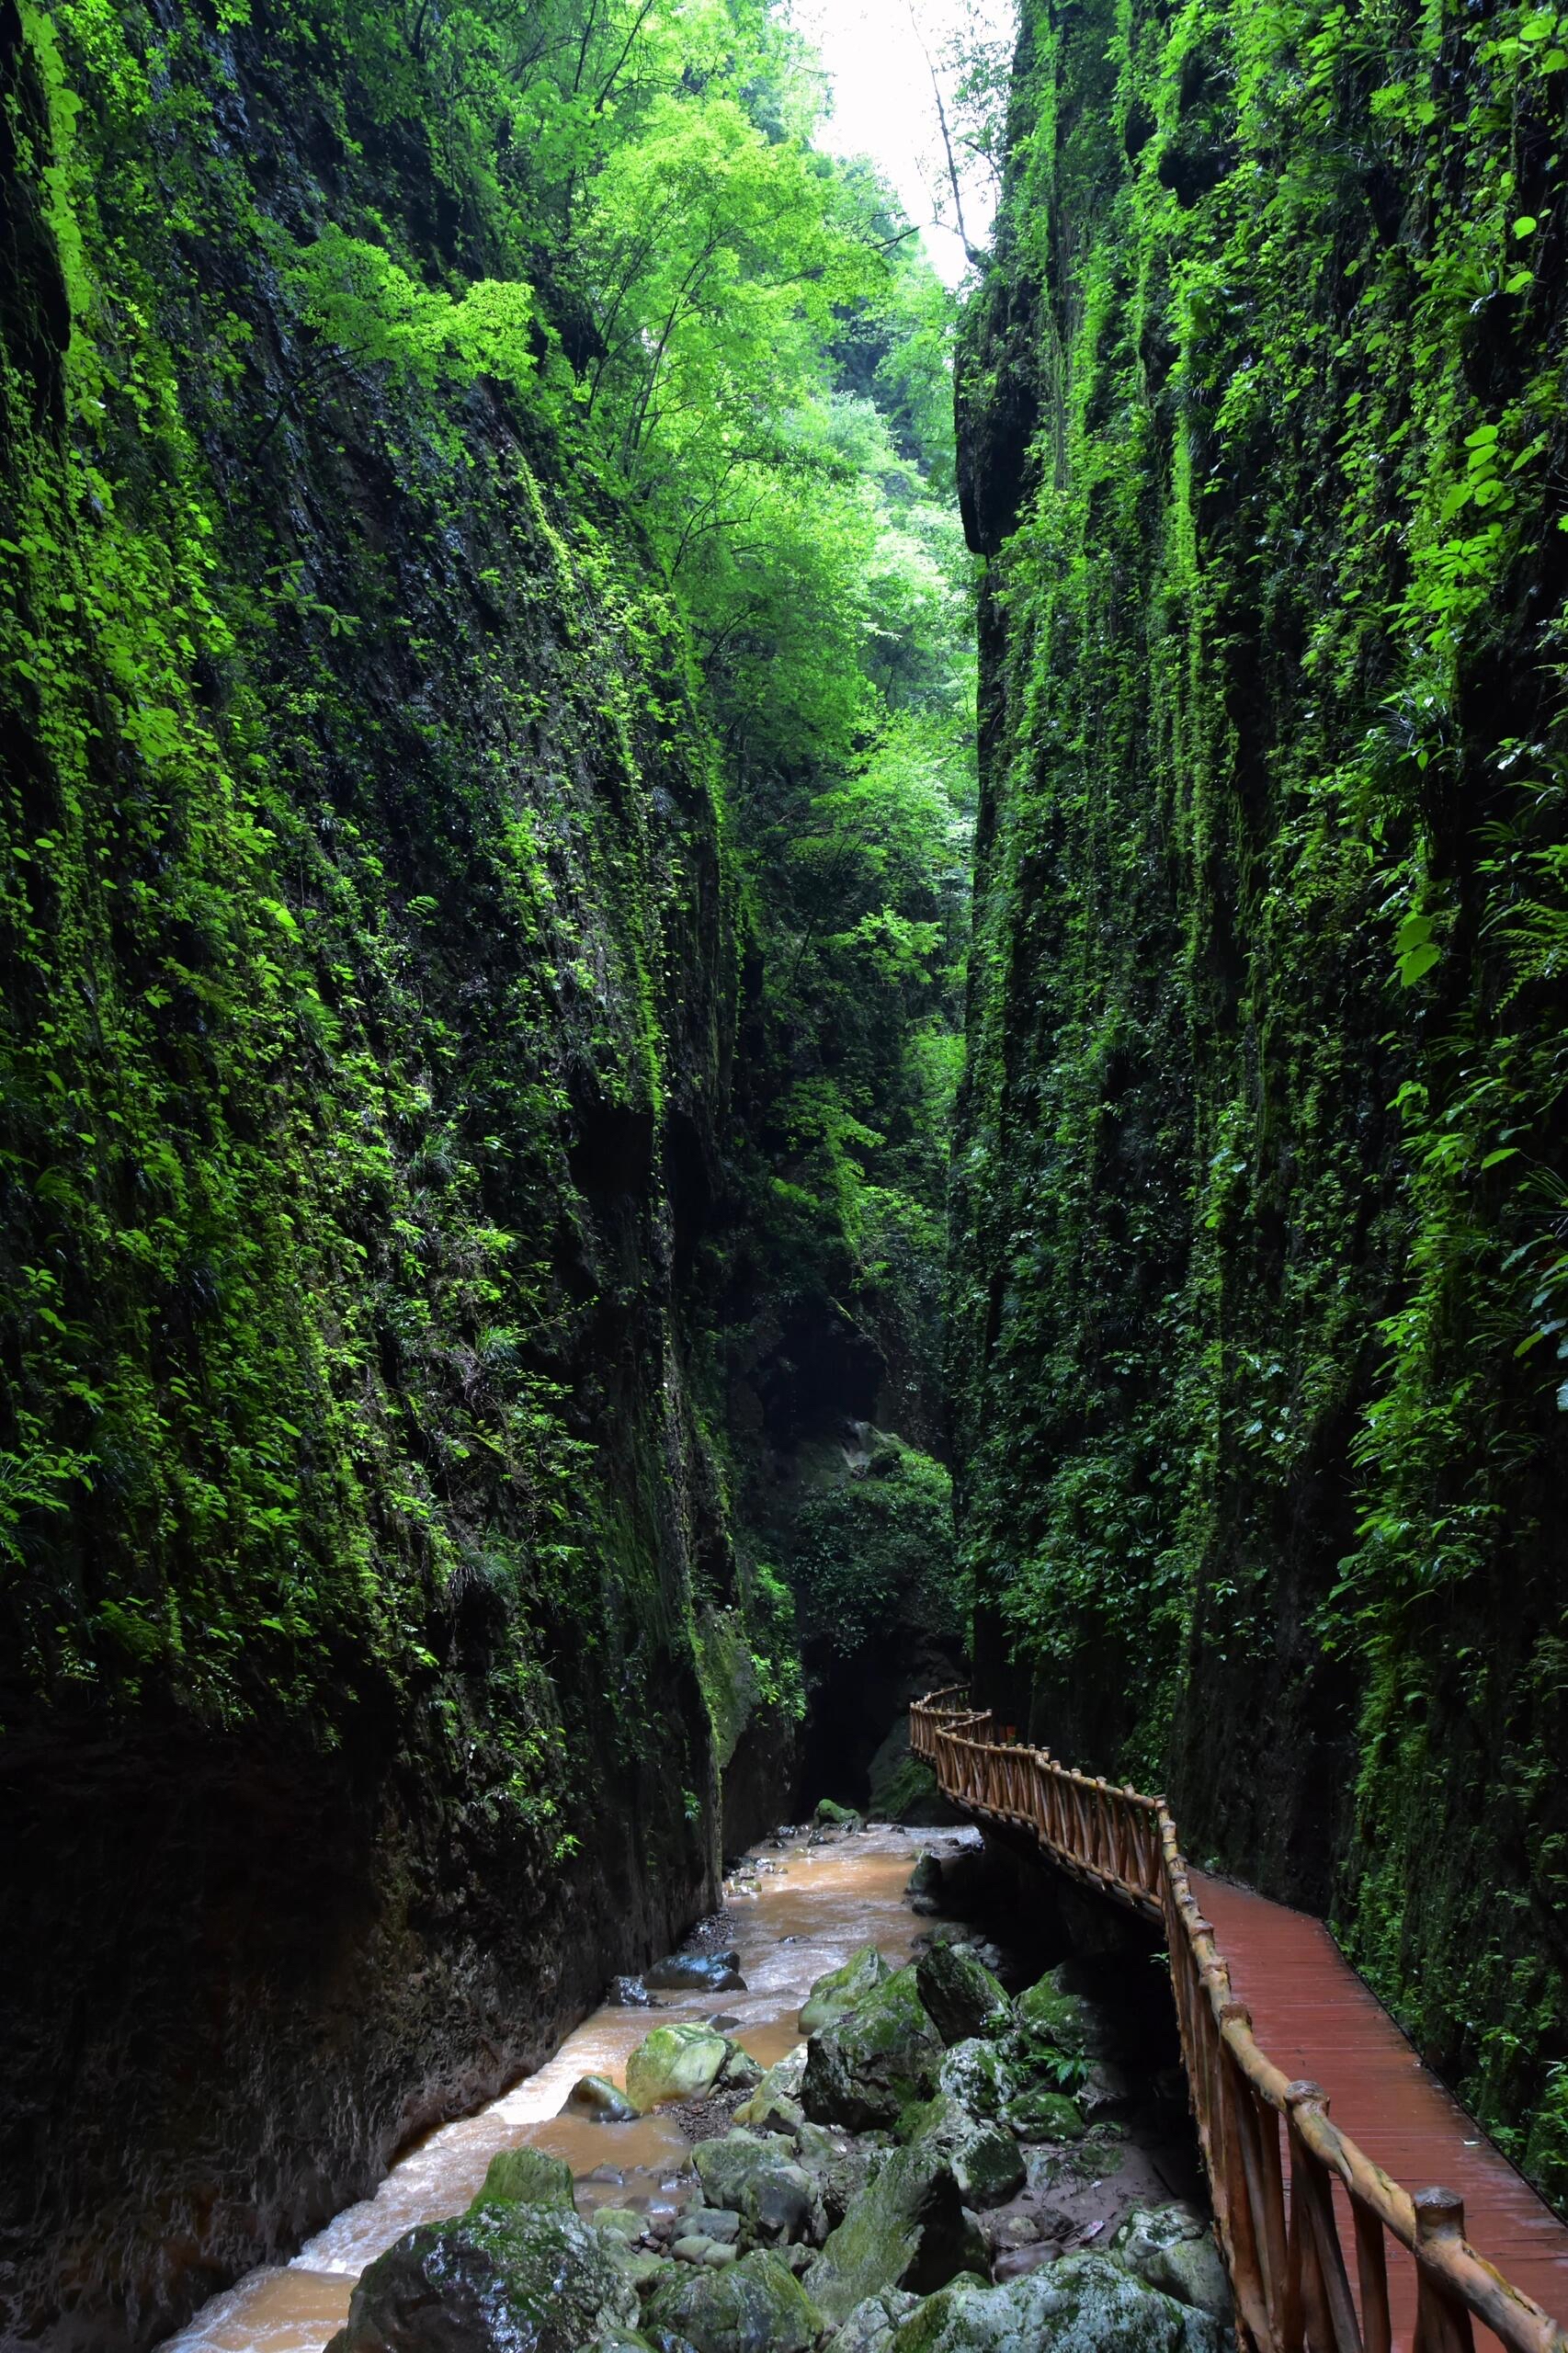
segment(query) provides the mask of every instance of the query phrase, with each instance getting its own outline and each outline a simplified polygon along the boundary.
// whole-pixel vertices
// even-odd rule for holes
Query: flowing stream
[[[733,2036],[761,2064],[770,2065],[798,2042],[797,2014],[813,1980],[872,1941],[896,1967],[910,1958],[920,1923],[901,1898],[915,1857],[925,1847],[946,1853],[979,1840],[975,1832],[910,1832],[881,1826],[816,1844],[801,1831],[756,1848],[724,1887],[746,1991],[660,1994],[660,2010],[601,2007],[584,2021],[540,2070],[478,2113],[435,2131],[402,2158],[370,2198],[345,2209],[286,2266],[261,2268],[210,2301],[163,2350],[172,2353],[318,2353],[347,2316],[352,2287],[365,2267],[415,2224],[452,2215],[469,2204],[497,2150],[529,2143],[568,2159],[578,2179],[579,2204],[675,2208],[690,2147],[674,2119],[656,2114],[618,2126],[560,2113],[575,2081],[591,2072],[623,2079],[626,2059],[653,2026],[681,2018],[722,2016]]]

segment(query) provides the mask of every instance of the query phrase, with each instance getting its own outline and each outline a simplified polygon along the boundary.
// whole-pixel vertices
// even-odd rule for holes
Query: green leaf
[[[1512,224],[1512,233],[1516,238],[1524,239],[1533,234],[1538,227],[1538,222],[1535,216],[1524,214],[1516,218]]]
[[[1494,1150],[1486,1154],[1480,1163],[1480,1166],[1483,1171],[1489,1169],[1517,1155],[1519,1148],[1509,1146]]]
[[[1429,943],[1415,949],[1401,960],[1398,970],[1401,983],[1406,987],[1412,986],[1439,961],[1440,951],[1437,945]]]

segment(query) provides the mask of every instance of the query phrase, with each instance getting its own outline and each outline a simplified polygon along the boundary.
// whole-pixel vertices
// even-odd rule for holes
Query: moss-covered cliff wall
[[[980,879],[968,1080],[957,1162],[956,1361],[963,1526],[978,1586],[981,1677],[1064,1753],[1168,1787],[1193,1848],[1334,1913],[1366,1972],[1553,2196],[1568,2195],[1563,1472],[1565,778],[1562,689],[1568,425],[1563,395],[1567,27],[1551,7],[1026,0],[997,262],[971,307],[960,375],[960,457],[971,543],[986,556]]]
[[[548,409],[515,381],[418,348],[312,334],[302,244],[368,218],[410,286],[505,277],[483,177],[437,108],[366,76],[377,51],[347,17],[85,6],[0,12],[5,755],[3,1232],[4,1771],[0,2332],[85,2346],[148,2342],[206,2291],[369,2187],[409,2133],[531,2064],[615,1969],[665,1947],[714,1894],[719,1781],[709,1704],[751,1627],[686,1368],[684,1286],[713,1191],[737,980],[711,745],[692,703],[685,640],[643,550],[586,474],[564,475]]]

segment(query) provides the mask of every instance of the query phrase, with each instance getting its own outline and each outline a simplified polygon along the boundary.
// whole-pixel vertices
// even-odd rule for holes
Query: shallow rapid
[[[979,1842],[976,1832],[913,1832],[882,1826],[822,1842],[793,1832],[756,1848],[725,1885],[725,1900],[746,1991],[660,1994],[660,2010],[603,2006],[581,2023],[546,2064],[481,2112],[437,2130],[403,2156],[371,2197],[344,2210],[286,2266],[262,2268],[209,2302],[164,2350],[174,2353],[318,2353],[347,2318],[352,2288],[364,2268],[415,2224],[453,2215],[470,2203],[497,2150],[528,2143],[566,2158],[577,2177],[579,2204],[673,2210],[691,2148],[674,2116],[656,2114],[614,2125],[560,2113],[575,2082],[586,2073],[623,2077],[626,2059],[653,2026],[680,2018],[725,2017],[729,2031],[763,2066],[770,2065],[799,2041],[797,2015],[812,1982],[871,1941],[895,1967],[910,1959],[920,1924],[902,1898],[915,1858],[924,1847],[946,1853]]]

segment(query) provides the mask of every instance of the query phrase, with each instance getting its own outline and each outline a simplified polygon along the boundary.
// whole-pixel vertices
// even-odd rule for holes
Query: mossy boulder
[[[787,2243],[805,2236],[817,2211],[817,2191],[812,2177],[797,2162],[793,2142],[781,2135],[758,2135],[744,2129],[698,2144],[693,2162],[708,2205],[729,2210],[744,2218],[755,2238],[769,2244]],[[702,2209],[689,2218],[699,2229],[702,2224]]]
[[[347,2326],[333,2339],[329,2353],[572,2353],[591,2341],[638,2329],[638,2292],[600,2235],[576,2214],[546,2205],[494,2200],[452,2222],[424,2225],[407,2234],[366,2269],[354,2290]]]
[[[945,2054],[938,2069],[937,2088],[979,2117],[1001,2118],[1009,2103],[1024,2087],[1022,2080],[1002,2049],[989,2040],[974,2039],[954,2044]]]
[[[838,2023],[811,2036],[801,2096],[807,2115],[816,2120],[858,2130],[893,2124],[906,2107],[933,2094],[943,2051],[942,2040],[920,1999],[914,1967],[895,1972]]]
[[[1231,2318],[1233,2304],[1229,2282],[1210,2228],[1190,2206],[1175,2201],[1154,2209],[1135,2209],[1119,2225],[1107,2252],[1146,2284],[1222,2321]]]
[[[1061,1990],[1053,1975],[1048,1975],[1019,1995],[1014,2008],[1016,2048],[1021,2059],[1052,2052],[1086,2061],[1104,2059],[1112,2046],[1112,2037],[1105,2014],[1085,1997]]]
[[[922,1953],[915,1967],[919,1998],[948,2047],[974,2039],[994,2039],[1006,2033],[1014,2023],[1012,2005],[1000,1983],[965,1944],[938,1943]]]
[[[648,2300],[646,2331],[656,2344],[686,2343],[700,2353],[811,2353],[823,2329],[823,2317],[785,2262],[768,2250],[756,2250],[727,2268],[683,2268],[657,2285]]]
[[[1005,2100],[1000,2115],[1009,2131],[1023,2142],[1035,2143],[1079,2141],[1086,2130],[1085,2116],[1076,2102],[1066,2093],[1035,2083]]]
[[[1027,2177],[1024,2161],[1014,2135],[996,2121],[973,2117],[956,2101],[940,2093],[931,2102],[907,2113],[902,2129],[911,2146],[927,2146],[940,2153],[949,2166],[966,2207],[983,2210],[1005,2202],[1020,2190]]]
[[[819,1826],[858,1830],[862,1826],[862,1815],[856,1810],[825,1797],[818,1802],[814,1813],[814,1820]]]
[[[925,2295],[967,2268],[985,2269],[985,2251],[944,2153],[927,2143],[896,2151],[849,2209],[805,2274],[806,2290],[830,2319],[844,2320],[866,2298],[897,2287]]]
[[[571,2166],[562,2158],[528,2145],[497,2152],[491,2161],[482,2187],[471,2203],[470,2213],[496,2201],[575,2211],[575,2189]]]
[[[700,2021],[678,2021],[655,2029],[632,2052],[627,2063],[627,2094],[640,2114],[662,2105],[702,2097],[714,2089],[753,2086],[761,2082],[763,2071],[750,2056],[721,2032]]]
[[[805,2119],[800,2097],[808,2053],[804,2042],[765,2072],[760,2082],[735,2115],[736,2125],[756,2131],[795,2131]]]
[[[926,1850],[918,1858],[905,1888],[905,1894],[915,1913],[923,1916],[933,1916],[940,1910],[943,1889],[943,1869],[939,1857]]]
[[[881,2148],[871,2147],[806,2120],[797,2137],[798,2162],[810,2172],[817,2189],[820,2207],[829,2227],[836,2227],[856,2200],[868,2188],[890,2153]]]
[[[897,2328],[918,2308],[920,2298],[906,2290],[888,2290],[861,2301],[830,2340],[830,2353],[887,2353]]]
[[[908,1717],[902,1714],[875,1755],[868,1769],[868,1816],[874,1821],[888,1821],[918,1827],[956,1825],[965,1819],[958,1808],[941,1794],[932,1766],[911,1753]]]
[[[1226,2324],[1233,2317],[1233,2300],[1224,2265],[1211,2233],[1206,2232],[1201,2237],[1178,2241],[1164,2250],[1157,2262],[1143,2275],[1149,2285]]]
[[[594,2211],[588,2217],[591,2226],[615,2239],[628,2242],[639,2239],[646,2228],[647,2217],[632,2210],[604,2207]]]
[[[800,2031],[807,2036],[824,2027],[834,2024],[855,2009],[864,1998],[886,1982],[893,1972],[875,1945],[869,1943],[857,1950],[844,1965],[815,1979],[799,2018]]]
[[[568,2112],[606,2122],[634,2121],[639,2112],[635,2105],[623,2091],[606,2076],[588,2075],[578,2079],[565,2103]]]
[[[892,2336],[889,2353],[1222,2353],[1229,2336],[1212,2318],[1147,2288],[1108,2257],[1081,2253],[997,2288],[955,2285],[927,2301]]]

